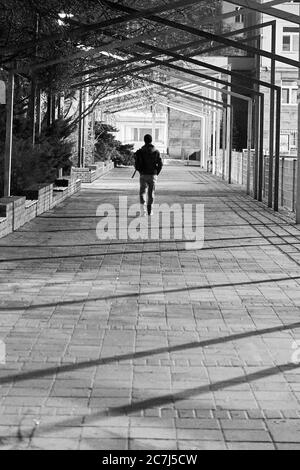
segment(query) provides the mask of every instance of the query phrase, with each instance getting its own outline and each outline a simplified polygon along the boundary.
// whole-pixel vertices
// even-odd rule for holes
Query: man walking
[[[140,174],[140,201],[142,208],[143,215],[147,215],[151,216],[153,213],[153,206],[157,179],[163,167],[163,162],[159,152],[152,143],[152,135],[145,135],[144,139],[145,145],[136,152],[136,159],[135,168]],[[148,197],[146,201],[147,188],[148,190]]]

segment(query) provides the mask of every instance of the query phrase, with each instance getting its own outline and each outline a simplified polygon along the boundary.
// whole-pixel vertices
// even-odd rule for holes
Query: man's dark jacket
[[[138,172],[143,175],[159,175],[161,171],[163,166],[163,162],[159,151],[151,144],[147,144],[136,152],[136,160],[135,167]]]

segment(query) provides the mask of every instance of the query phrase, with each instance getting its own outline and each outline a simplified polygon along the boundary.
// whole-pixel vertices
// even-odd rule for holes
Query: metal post
[[[230,113],[229,130],[229,134],[228,139],[229,137],[228,158],[228,183],[231,184],[232,182],[232,162],[233,142],[233,108],[231,105],[230,109]]]
[[[87,113],[89,102],[88,104],[89,98],[89,89],[88,87],[84,90],[83,94],[82,111],[83,115],[82,120],[82,143],[81,162],[81,166],[85,168],[86,160],[85,161],[86,154],[86,148],[88,137],[88,130]]]
[[[51,120],[52,124],[55,122],[56,118],[56,101],[57,99],[56,94],[53,94],[51,102]]]
[[[227,116],[228,110],[227,106],[224,110],[223,115],[223,123],[222,142],[223,151],[222,170],[222,178],[224,181],[225,177],[225,173],[226,157],[226,144],[227,126]]]
[[[164,145],[165,153],[167,156],[168,152],[168,107],[166,110],[165,117],[164,134]]]
[[[258,201],[262,202],[263,184],[264,160],[264,100],[264,95],[260,95],[260,130],[259,134],[260,134],[259,151],[259,155],[258,176]]]
[[[292,209],[293,213],[295,211],[296,197],[296,188],[297,180],[296,182],[297,176],[297,161],[295,158],[293,161],[293,181],[292,198]]]
[[[217,134],[216,136],[217,128],[217,110],[213,110],[213,142],[212,161],[212,172],[214,173],[215,168],[216,164],[217,144]],[[217,95],[216,91],[214,91],[214,98],[215,100],[217,98],[216,94]]]
[[[207,120],[205,116],[204,115],[201,121],[201,141],[202,143],[201,148],[201,152],[199,165],[200,167],[204,167],[204,161],[206,150],[205,136],[206,128],[206,120]]]
[[[4,197],[11,197],[11,180],[12,158],[12,149],[13,127],[14,101],[14,74],[12,71],[9,75],[8,84],[6,91],[6,137],[5,143],[4,166]]]
[[[82,120],[83,106],[83,93],[82,89],[80,89],[79,94],[79,117],[78,140],[78,167],[81,168],[82,166],[82,138],[83,124]]]
[[[247,193],[249,196],[250,192],[251,172],[251,161],[252,151],[251,153],[252,147],[252,135],[253,115],[253,102],[252,100],[248,102],[248,130],[247,137],[248,135],[247,145],[247,152],[248,156],[247,163]]]
[[[47,97],[47,127],[50,127],[52,123],[52,100],[53,98],[52,93],[50,90]]]
[[[298,141],[297,160],[297,183],[296,204],[296,224],[300,224],[300,65],[298,71],[299,71],[298,90]],[[299,63],[300,61],[300,33],[299,35]],[[300,5],[299,7],[299,16],[300,14]]]
[[[253,195],[254,199],[258,199],[258,183],[259,161],[259,154],[260,132],[260,108],[259,106],[260,102],[259,97],[260,96],[256,95],[255,102],[255,153],[254,160],[253,183]],[[256,78],[259,79],[260,77],[260,57],[258,54],[256,57]],[[260,37],[257,41],[257,48],[260,49]],[[255,90],[259,92],[259,86],[255,84]]]
[[[170,117],[171,111],[169,106],[167,109],[167,154],[170,158]]]
[[[275,127],[274,123],[275,115],[275,91],[273,87],[270,91],[270,125],[269,156],[269,166],[268,189],[268,206],[272,208],[273,202],[273,183],[274,149],[274,133]],[[274,55],[276,52],[276,21],[272,26],[272,40],[271,51]],[[271,85],[274,86],[276,82],[276,62],[273,58],[271,61]]]
[[[206,158],[204,166],[207,171],[208,169],[208,163],[211,159],[212,153],[212,115],[211,111],[208,112],[207,127],[207,139],[208,137],[207,143],[207,147]]]
[[[41,91],[39,87],[38,86],[37,95],[37,115],[36,119],[37,123],[37,137],[40,138],[42,130],[42,118],[41,99]]]
[[[216,139],[216,157],[215,161],[214,174],[217,174],[218,170],[219,161],[220,149],[220,130],[221,114],[220,110],[218,110],[217,115],[217,120]]]
[[[279,206],[279,189],[280,167],[280,145],[281,123],[281,88],[277,89],[276,112],[276,127],[275,150],[275,169],[274,180],[275,178],[274,185],[274,210],[278,212]]]
[[[156,111],[154,106],[152,106],[152,134],[153,142],[155,142],[156,136]]]
[[[61,116],[61,93],[58,93],[57,98],[57,114],[59,120]]]
[[[37,98],[37,85],[35,75],[34,77],[34,73],[32,77],[31,90],[30,107],[29,111],[30,121],[32,136],[32,144],[33,148],[35,146],[36,136],[36,122],[37,114],[36,110]]]
[[[206,158],[204,163],[204,167],[207,171],[208,167],[208,163],[211,159],[212,149],[212,116],[211,111],[208,111],[207,114],[207,143]]]
[[[255,98],[254,127],[255,131],[255,135],[254,148],[255,150],[253,162],[253,195],[254,199],[257,199],[257,195],[258,187],[257,183],[258,175],[258,171],[259,149],[259,98],[258,94]]]
[[[36,140],[37,124],[37,106],[38,100],[37,95],[39,92],[39,88],[38,86],[35,72],[32,73],[31,90],[31,95],[30,100],[29,113],[31,124],[32,140],[32,144],[34,148]],[[35,39],[36,43],[35,50],[35,61],[38,54],[38,41],[39,35],[40,17],[37,13],[35,23]]]
[[[232,132],[233,120],[232,116],[233,112],[232,107],[232,98],[231,94],[229,94],[227,104],[229,105],[227,109],[227,127],[226,125],[227,132],[226,141],[227,153],[227,157],[228,179],[228,183],[231,184],[231,180],[232,158]],[[232,87],[228,85],[227,89],[230,93],[232,91]],[[231,76],[229,76],[228,80],[231,84]],[[229,65],[228,70],[231,70],[231,67]]]

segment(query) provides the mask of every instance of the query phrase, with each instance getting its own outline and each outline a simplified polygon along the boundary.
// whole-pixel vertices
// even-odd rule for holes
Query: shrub
[[[44,129],[40,138],[34,148],[32,144],[26,121],[18,123],[18,127],[14,133],[13,141],[12,164],[12,194],[15,195],[21,194],[23,190],[37,184],[52,183],[57,177],[58,169],[61,168],[68,173],[72,165],[70,159],[71,158],[74,144],[70,137],[74,130],[69,121],[59,119],[53,123],[51,127]],[[1,196],[3,195],[4,177],[4,142],[0,142],[0,162]]]
[[[95,126],[96,147],[95,158],[96,161],[105,161],[110,160],[114,161],[116,165],[124,165],[128,166],[134,164],[134,154],[133,150],[134,146],[129,144],[123,144],[116,139],[114,134],[117,132],[117,129],[109,125],[97,122]]]

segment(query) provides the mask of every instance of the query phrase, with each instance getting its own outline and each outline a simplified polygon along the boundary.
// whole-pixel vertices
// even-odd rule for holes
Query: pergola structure
[[[270,92],[269,160],[268,184],[270,189],[267,203],[277,211],[279,206],[280,132],[281,100],[281,88],[275,84],[276,63],[286,64],[299,70],[300,82],[300,62],[276,53],[276,23],[275,18],[290,22],[300,28],[300,15],[290,14],[279,7],[285,1],[275,0],[265,3],[255,0],[245,0],[227,1],[242,8],[213,18],[204,18],[197,28],[168,18],[167,12],[200,4],[203,0],[160,1],[156,7],[140,10],[112,0],[103,0],[103,4],[110,12],[111,18],[96,24],[83,24],[77,21],[72,22],[71,36],[100,32],[108,39],[102,46],[89,50],[81,50],[76,54],[36,63],[27,70],[10,66],[10,77],[7,89],[7,119],[5,161],[5,195],[10,196],[13,110],[14,96],[14,77],[16,73],[33,73],[46,67],[83,58],[87,60],[87,67],[73,75],[70,86],[79,91],[82,113],[84,114],[83,97],[87,90],[108,83],[112,84],[111,95],[99,102],[102,108],[111,113],[140,107],[149,102],[149,96],[157,103],[191,113],[202,118],[209,113],[219,113],[223,118],[223,177],[227,166],[227,178],[231,183],[232,147],[232,97],[246,101],[248,108],[248,169],[247,188],[250,192],[250,159],[253,146],[255,151],[253,178],[253,193],[255,199],[262,201],[263,180],[265,92]],[[220,67],[210,62],[208,54],[228,48],[253,56],[258,62],[262,56],[271,61],[271,82],[262,81],[259,76],[246,76],[244,72]],[[224,20],[239,15],[248,15],[254,12],[268,15],[271,20],[241,29],[217,34],[206,28],[207,24],[218,24]],[[139,21],[145,21],[158,27],[158,31],[134,34],[134,27],[127,30],[124,25],[134,25]],[[260,35],[263,28],[271,28],[272,42],[270,50],[261,49]],[[163,47],[158,39],[171,30],[175,38],[175,46]],[[300,224],[300,165],[298,164],[296,220]],[[179,40],[176,44],[176,32],[190,35],[193,40],[185,43]],[[123,80],[127,83],[117,94],[114,87],[117,80]],[[218,138],[219,130],[214,129],[214,146],[219,146]],[[56,40],[55,35],[38,40],[50,43]],[[298,132],[298,161],[300,161],[300,132]],[[298,94],[299,126],[300,122],[300,90]],[[134,88],[128,86],[128,80],[134,84]],[[233,85],[232,80],[240,81]]]

